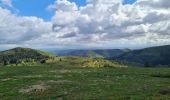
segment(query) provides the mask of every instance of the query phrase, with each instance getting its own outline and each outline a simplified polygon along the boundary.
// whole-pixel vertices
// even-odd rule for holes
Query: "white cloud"
[[[162,44],[163,39],[165,39],[166,43],[170,43],[170,39],[168,42],[167,38],[169,38],[169,30],[170,14],[169,3],[170,5],[169,0],[139,0],[135,3],[131,5],[123,5],[121,0],[87,0],[88,4],[85,6],[79,8],[79,10],[75,9],[73,9],[70,11],[66,10],[62,10],[62,12],[58,7],[56,11],[55,9],[55,14],[52,21],[55,30],[54,34],[60,33],[63,30],[70,29],[70,31],[65,32],[67,33],[62,32],[63,37],[63,39],[66,35],[68,40],[69,36],[70,36],[70,38],[74,39],[75,42],[80,41],[78,43],[84,42],[85,43],[89,43],[99,42],[113,41],[118,41],[121,39],[125,39],[130,41],[128,42],[123,43],[125,44],[130,43],[135,41],[135,42],[137,46],[139,43],[145,45],[148,43],[157,44]],[[75,5],[70,2],[65,0],[60,0],[60,3],[55,2],[53,6],[57,5],[56,6],[60,4],[65,5],[64,8],[73,8],[73,4],[74,8],[78,8]],[[147,38],[148,35],[151,36],[154,34],[156,35],[151,38]],[[147,40],[141,42],[141,39],[146,37]],[[159,41],[159,35],[160,36],[160,40],[162,41]],[[162,26],[166,26],[163,29]],[[73,35],[68,35],[70,34],[75,34]],[[75,30],[71,29],[76,29],[76,32]],[[136,42],[137,40],[140,42]],[[128,39],[131,38],[130,40]],[[151,41],[153,42],[148,42]]]
[[[33,39],[39,37],[43,34],[46,34],[50,32],[51,28],[51,23],[44,22],[42,19],[35,17],[24,17],[18,16],[14,14],[13,14],[8,10],[1,8],[0,9],[0,16],[1,14],[0,21],[0,44],[21,44],[28,40]]]
[[[66,0],[58,0],[53,4],[48,6],[49,11],[50,10],[63,11],[69,12],[72,11],[78,10],[77,5],[74,3],[72,3]]]
[[[166,8],[164,9],[170,8],[170,1],[168,0],[138,0],[137,3],[142,6],[144,7],[148,6],[146,7],[153,7],[155,9],[161,9],[159,8],[163,9]]]
[[[42,47],[46,46],[65,47],[77,47],[81,48],[90,47],[96,48],[94,47],[111,47],[109,48],[118,47],[138,47],[167,44],[170,44],[170,4],[169,0],[139,0],[130,6],[130,4],[124,5],[122,4],[122,0],[87,0],[87,5],[79,7],[73,2],[66,0],[57,0],[51,5],[47,8],[56,12],[49,22],[45,22],[40,18],[34,17],[18,16],[0,7],[0,42],[2,44],[12,44],[19,45],[38,46]]]

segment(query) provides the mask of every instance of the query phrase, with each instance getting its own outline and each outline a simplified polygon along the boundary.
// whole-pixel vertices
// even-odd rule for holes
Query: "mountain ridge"
[[[146,64],[151,66],[164,65],[170,65],[170,45],[163,45],[165,46],[160,46],[152,47],[141,49],[136,50],[124,49],[106,49],[88,50],[68,50],[58,53],[58,56],[76,56],[94,58],[103,58],[111,60],[115,60],[120,62],[134,63],[144,65]],[[24,61],[25,62],[29,62],[29,60],[31,60],[30,62],[40,62],[46,59],[55,57],[54,55],[44,51],[27,48],[26,48],[19,47],[15,48],[3,51],[0,52],[0,64],[4,63],[4,62],[8,61],[8,63],[16,63],[20,62],[20,63]]]
[[[117,57],[112,58],[120,61],[130,62],[139,63],[145,65],[143,64],[148,63],[152,66],[161,65],[170,65],[170,45],[166,45],[162,46],[158,46],[146,48],[137,50],[134,50],[123,54]]]
[[[52,50],[54,51],[48,51],[51,52],[59,56],[77,56],[84,57],[99,58],[110,58],[118,56],[124,53],[124,52],[128,52],[132,50],[129,49],[98,49],[94,50],[62,50],[58,51]]]

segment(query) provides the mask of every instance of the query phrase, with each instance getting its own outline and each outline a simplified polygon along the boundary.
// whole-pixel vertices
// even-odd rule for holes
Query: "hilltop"
[[[77,66],[87,68],[101,68],[105,67],[105,68],[109,67],[114,68],[119,68],[123,67],[124,68],[128,67],[128,66],[122,63],[116,62],[117,61],[112,61],[102,58],[92,58],[86,57],[70,56],[59,56],[61,57],[56,57],[47,59],[44,64],[58,64],[65,65],[62,67],[65,67],[70,66],[70,65],[75,67]]]
[[[18,47],[16,48],[0,52],[0,63],[5,65],[12,64],[25,63],[30,62],[28,63],[33,62],[31,63],[41,62],[41,61],[50,57],[54,55],[51,54],[43,51],[27,48],[24,48]]]

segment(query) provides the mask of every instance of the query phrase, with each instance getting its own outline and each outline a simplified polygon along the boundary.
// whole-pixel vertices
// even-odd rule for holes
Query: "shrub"
[[[46,60],[41,60],[40,63],[42,64],[46,63]]]
[[[5,60],[4,63],[4,65],[9,65],[11,63],[9,61]]]
[[[144,67],[151,67],[151,65],[147,60],[144,64]]]

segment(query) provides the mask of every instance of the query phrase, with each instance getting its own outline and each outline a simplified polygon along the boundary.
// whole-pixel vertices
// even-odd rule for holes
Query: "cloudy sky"
[[[170,0],[0,0],[0,49],[18,47],[45,48],[62,48],[67,49],[96,48],[142,48],[151,46],[164,45],[170,45]]]

